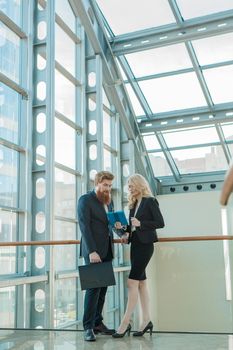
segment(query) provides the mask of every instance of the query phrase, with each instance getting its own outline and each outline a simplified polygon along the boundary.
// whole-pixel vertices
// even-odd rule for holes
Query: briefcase
[[[107,262],[97,263],[93,263],[86,265],[80,266],[78,267],[79,271],[79,275],[80,279],[81,289],[84,290],[91,288],[98,288],[110,286],[116,284],[113,269],[112,263],[113,262],[109,261]]]

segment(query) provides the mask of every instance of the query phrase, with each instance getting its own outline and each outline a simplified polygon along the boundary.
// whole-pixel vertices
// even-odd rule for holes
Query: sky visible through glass
[[[126,53],[125,57],[132,72],[134,82],[136,81],[152,112],[152,118],[161,117],[167,115],[171,116],[178,111],[183,111],[191,109],[206,109],[231,105],[233,110],[233,33],[229,32],[203,36],[199,39],[195,38],[183,42],[152,48],[146,50],[140,49],[135,52]],[[162,136],[181,174],[196,173],[223,170],[227,168],[227,163],[216,127],[211,125],[188,128],[182,127],[166,130],[166,125],[162,131]],[[130,37],[134,31],[145,31],[151,28],[163,28],[179,25],[176,21],[172,7],[167,0],[147,0],[142,2],[138,0],[130,0],[126,1],[120,0],[96,0],[116,38],[126,36]],[[233,13],[233,0],[177,0],[176,4],[183,22],[205,19],[201,16],[222,16],[226,11]],[[172,175],[166,159],[161,151],[161,145],[152,129],[150,134],[143,137],[147,150],[151,152],[150,157],[155,176]],[[125,73],[123,65],[119,64],[123,79],[136,116],[140,121],[148,117],[143,106],[143,102],[135,94],[132,83]],[[233,141],[233,125],[218,125],[223,136],[223,141]],[[214,123],[214,118],[210,113],[210,122]],[[227,117],[232,117],[232,113],[228,113]],[[163,171],[159,170],[158,166],[163,167]],[[231,143],[229,149],[232,150]]]

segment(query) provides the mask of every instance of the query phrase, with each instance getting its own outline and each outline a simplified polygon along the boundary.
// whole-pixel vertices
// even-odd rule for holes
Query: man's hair
[[[94,179],[95,186],[99,183],[103,182],[103,180],[112,180],[114,179],[114,175],[111,172],[107,171],[102,171],[98,172],[95,176],[95,181]]]

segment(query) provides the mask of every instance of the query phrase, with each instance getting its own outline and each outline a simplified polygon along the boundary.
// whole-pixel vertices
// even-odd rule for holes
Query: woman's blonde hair
[[[135,175],[131,175],[128,180],[128,184],[133,184],[141,193],[142,197],[153,197],[148,181],[141,175],[139,174],[133,174]],[[136,199],[133,195],[129,194],[128,197],[128,205],[129,209],[131,209],[133,208],[136,201]]]

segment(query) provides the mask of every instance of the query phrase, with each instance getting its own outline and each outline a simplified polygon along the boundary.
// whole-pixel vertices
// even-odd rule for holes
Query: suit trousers
[[[103,319],[102,312],[105,300],[106,293],[107,291],[107,287],[103,287],[101,288],[91,288],[86,290],[84,301],[83,327],[85,329],[83,330],[92,329],[96,326],[97,326],[101,323]],[[111,242],[109,238],[109,247],[107,255],[104,259],[102,259],[103,262],[110,261],[114,258],[113,257],[111,246]],[[90,264],[90,262],[89,257],[84,259],[86,264]]]

